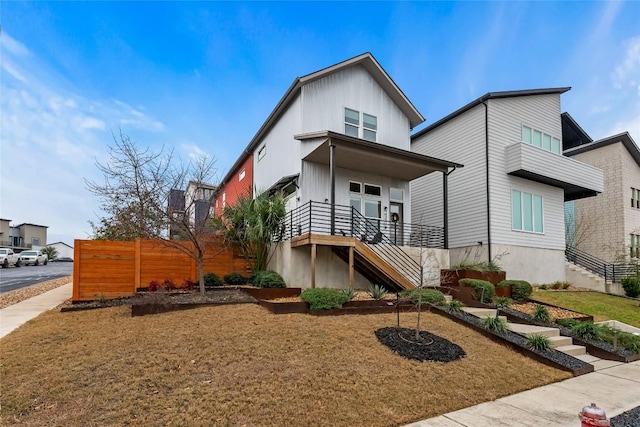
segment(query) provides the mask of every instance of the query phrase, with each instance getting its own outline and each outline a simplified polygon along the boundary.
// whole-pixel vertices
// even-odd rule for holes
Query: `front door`
[[[390,217],[389,219],[391,228],[389,232],[389,237],[396,245],[403,246],[403,203],[395,202],[390,202]]]

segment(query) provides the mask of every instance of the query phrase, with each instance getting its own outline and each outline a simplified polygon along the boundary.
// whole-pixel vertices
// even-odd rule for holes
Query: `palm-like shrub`
[[[481,320],[483,327],[488,330],[494,332],[501,333],[506,333],[509,329],[505,320],[497,316],[493,317],[489,316],[491,317],[486,317]]]
[[[534,319],[540,322],[546,323],[550,323],[552,322],[552,318],[547,308],[544,306],[540,304],[536,304],[533,314]]]
[[[451,313],[458,313],[462,312],[462,309],[463,305],[461,301],[457,300],[454,299],[447,304],[447,311]]]
[[[534,349],[540,351],[551,351],[552,347],[549,338],[543,335],[534,334],[527,337],[527,348]]]
[[[386,296],[387,292],[386,288],[382,286],[375,284],[377,285],[370,285],[369,290],[369,292],[370,296],[376,300],[380,300],[384,298]]]

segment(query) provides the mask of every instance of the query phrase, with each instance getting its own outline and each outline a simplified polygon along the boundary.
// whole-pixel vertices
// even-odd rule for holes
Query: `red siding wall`
[[[216,216],[221,214],[223,209],[223,200],[225,200],[227,205],[233,205],[241,195],[252,195],[253,177],[253,157],[251,154],[244,162],[244,163],[234,170],[228,181],[221,184],[218,194],[214,203]],[[244,176],[242,180],[240,180],[240,174],[244,169]]]

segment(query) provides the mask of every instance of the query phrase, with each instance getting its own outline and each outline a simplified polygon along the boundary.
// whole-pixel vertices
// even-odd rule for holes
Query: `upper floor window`
[[[258,161],[260,161],[266,154],[266,145],[263,145],[258,152]]]
[[[544,229],[543,224],[543,200],[542,196],[516,190],[512,190],[512,229],[514,230],[539,233],[543,233]]]
[[[561,144],[560,139],[547,134],[540,131],[527,126],[522,125],[522,142],[536,146],[545,150],[550,151],[557,154],[561,154]]]
[[[361,113],[356,110],[345,108],[345,116],[344,120],[345,124],[345,134],[351,136],[375,142],[377,141],[377,117],[366,113]]]
[[[640,208],[640,189],[632,188],[631,187],[632,192],[631,199],[631,207],[636,208]]]
[[[40,246],[40,238],[36,238],[34,236],[32,239],[32,245],[35,246]]]
[[[245,177],[246,173],[246,169],[242,169],[240,173],[239,174],[239,181],[242,181]]]

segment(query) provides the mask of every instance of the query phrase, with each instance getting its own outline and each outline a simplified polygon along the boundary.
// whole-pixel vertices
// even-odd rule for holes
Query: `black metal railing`
[[[636,277],[640,276],[640,264],[619,264],[609,263],[577,248],[567,246],[565,252],[565,258],[569,261],[603,278],[607,282],[619,283],[624,278],[632,276]]]
[[[311,201],[287,213],[283,231],[284,239],[288,239],[308,233],[355,237],[365,244],[376,254],[416,286],[421,286],[423,279],[423,267],[398,246],[406,246],[440,248],[444,247],[444,230],[440,227],[436,227],[403,223],[398,223],[377,219],[366,218],[354,208],[349,206],[337,205],[332,208],[332,204]]]

